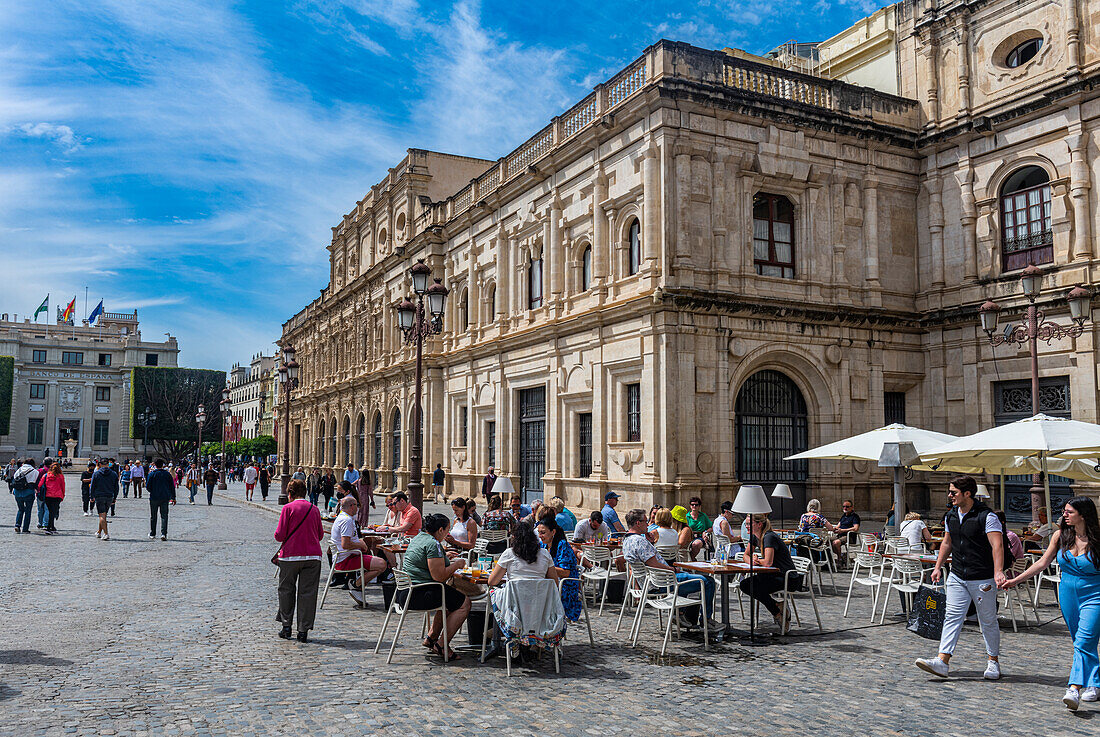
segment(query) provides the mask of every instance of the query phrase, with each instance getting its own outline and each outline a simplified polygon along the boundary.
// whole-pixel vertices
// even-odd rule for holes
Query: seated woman
[[[547,578],[557,582],[559,578],[558,571],[554,564],[554,560],[549,551],[541,547],[532,523],[524,521],[519,523],[513,528],[509,541],[509,546],[495,563],[487,583],[491,587],[499,585],[507,573],[509,580],[534,580]]]
[[[566,580],[561,589],[562,604],[567,618],[574,622],[578,620],[581,612],[579,565],[575,554],[566,537],[565,532],[558,524],[554,516],[544,516],[539,522],[536,528],[539,540],[551,554],[559,577],[563,579],[577,579],[575,580]]]
[[[931,543],[931,535],[926,524],[923,521],[920,514],[913,512],[905,514],[905,519],[902,523],[899,530],[899,535],[907,539],[911,549],[918,552],[922,552],[926,549],[926,545]]]
[[[478,532],[478,525],[470,515],[466,499],[458,496],[450,502],[454,513],[454,521],[445,539],[450,544],[462,550],[468,551],[474,548]]]
[[[654,536],[651,540],[655,546],[661,547],[679,545],[680,534],[673,527],[674,521],[670,510],[662,507],[657,510],[654,516],[654,523],[655,525]]]
[[[401,569],[409,575],[413,584],[438,582],[443,584],[442,594],[438,586],[413,589],[411,593],[407,590],[396,592],[403,606],[411,599],[411,606],[416,609],[428,609],[445,604],[446,612],[447,641],[450,642],[465,621],[470,609],[470,602],[466,596],[445,582],[457,571],[465,565],[465,559],[458,557],[449,561],[441,544],[447,535],[451,521],[444,515],[433,514],[423,517],[421,531],[410,541]],[[438,642],[444,622],[437,611],[423,644],[437,654],[443,656],[442,644]],[[458,657],[448,649],[447,658],[452,660]]]
[[[502,494],[493,494],[488,501],[488,509],[483,518],[482,530],[503,530],[510,533],[517,520],[510,511],[503,508]],[[486,549],[488,553],[495,555],[504,551],[507,546],[507,540],[489,543]]]
[[[994,513],[1000,521],[1004,532],[1009,544],[1009,551],[1014,560],[1019,560],[1024,557],[1024,547],[1021,538],[1013,531],[1008,528],[1007,521],[1005,514],[1002,510],[995,510]],[[925,534],[928,534],[926,529]]]
[[[697,556],[704,546],[704,542],[698,538],[688,524],[689,522],[688,510],[682,506],[678,505],[672,508],[671,513],[674,523],[674,528],[678,534],[678,543],[680,547],[689,550],[691,560],[696,560]]]
[[[824,528],[831,531],[835,528],[820,512],[821,505],[819,499],[811,499],[807,502],[806,511],[801,517],[797,528],[799,532],[808,532],[812,529],[819,528]]]
[[[556,496],[550,499],[548,505],[554,512],[556,521],[563,531],[568,532],[573,532],[577,523],[577,517],[569,510],[565,506],[564,500]]]
[[[743,554],[743,559],[746,564],[750,563],[750,556],[754,565],[773,567],[778,568],[778,572],[756,573],[743,579],[740,584],[741,590],[764,605],[781,628],[789,621],[790,614],[782,602],[776,602],[771,595],[784,589],[784,575],[795,568],[788,548],[777,533],[773,531],[766,515],[752,515],[752,534],[749,539],[749,547]],[[791,590],[800,589],[802,576],[795,575],[790,578]]]

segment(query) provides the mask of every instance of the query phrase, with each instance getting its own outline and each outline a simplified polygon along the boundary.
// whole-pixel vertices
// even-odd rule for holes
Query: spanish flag
[[[74,297],[72,301],[68,305],[65,309],[62,315],[62,320],[65,322],[70,322],[73,320],[75,313],[75,306],[76,298]]]

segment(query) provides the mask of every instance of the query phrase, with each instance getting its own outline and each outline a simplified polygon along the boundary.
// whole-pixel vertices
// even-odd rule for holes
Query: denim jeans
[[[161,535],[166,537],[168,525],[169,500],[155,501],[150,500],[150,535],[155,537],[157,524],[158,512],[161,520]]]
[[[20,528],[25,532],[29,532],[29,526],[33,512],[35,499],[34,495],[30,495],[22,498],[16,496],[17,508],[17,513],[15,527]]]
[[[44,498],[42,499],[37,499],[37,509],[38,525],[42,527],[48,526],[49,516],[48,508],[46,507]]]
[[[208,505],[213,503],[212,502],[215,487],[215,483],[207,483],[206,486],[207,497]]]
[[[712,617],[713,611],[715,585],[713,579],[704,575],[682,572],[678,572],[676,576],[679,586],[679,594],[686,594],[702,591],[704,609],[707,617]]]

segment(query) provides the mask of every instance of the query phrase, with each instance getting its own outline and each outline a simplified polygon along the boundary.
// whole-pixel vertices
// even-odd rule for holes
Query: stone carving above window
[[[82,387],[78,385],[63,385],[59,387],[58,402],[58,408],[63,413],[78,413],[82,405]]]

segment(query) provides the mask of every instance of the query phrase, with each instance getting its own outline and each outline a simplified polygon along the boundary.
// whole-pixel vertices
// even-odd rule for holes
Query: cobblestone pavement
[[[346,592],[333,591],[308,645],[276,638],[272,513],[219,497],[214,506],[181,504],[172,508],[168,542],[148,540],[146,501],[120,498],[109,543],[94,538],[94,519],[80,516],[78,494],[71,493],[62,507],[58,536],[2,534],[0,604],[4,635],[0,648],[0,734],[192,735],[317,734],[468,735],[583,735],[868,734],[879,735],[1097,735],[1097,705],[1087,704],[1074,716],[1059,702],[1072,656],[1069,638],[1054,606],[1041,609],[1046,625],[1013,634],[1007,623],[1003,640],[1005,678],[996,684],[982,680],[981,640],[976,627],[967,627],[955,658],[953,679],[940,683],[912,667],[912,660],[936,649],[895,623],[868,625],[869,597],[860,593],[853,601],[854,617],[840,618],[844,597],[828,596],[821,602],[826,634],[801,629],[779,643],[764,626],[769,646],[715,645],[706,653],[698,639],[672,643],[669,657],[659,659],[656,623],[647,621],[639,650],[629,650],[611,615],[594,618],[595,648],[575,628],[567,642],[560,676],[550,660],[522,669],[508,681],[501,657],[480,666],[469,657],[445,666],[425,656],[415,625],[402,635],[392,666],[372,653],[382,617],[379,589],[369,591],[370,610],[355,610]],[[12,496],[0,495],[2,519],[15,519]],[[802,605],[803,623],[812,620],[812,609]]]

